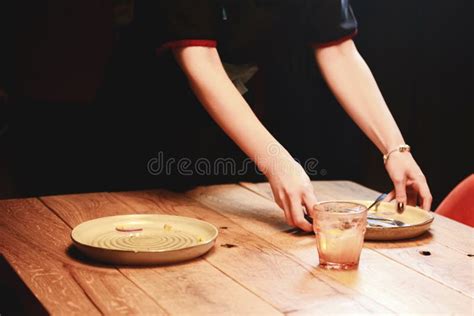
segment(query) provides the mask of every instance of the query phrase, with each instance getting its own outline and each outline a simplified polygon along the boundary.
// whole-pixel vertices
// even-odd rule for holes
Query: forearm
[[[226,133],[257,165],[266,175],[269,167],[273,164],[273,160],[284,158],[291,159],[289,154],[275,139],[261,123],[228,77],[223,67],[216,49],[212,48],[191,47],[175,50],[175,57],[188,78],[192,89],[209,114]],[[274,149],[269,152],[269,148]]]
[[[352,40],[348,40],[338,45],[317,49],[315,51],[316,60],[327,83],[339,102],[354,121],[377,147],[383,154],[405,142],[395,121],[386,104],[371,72],[369,68],[363,59],[359,54]]]

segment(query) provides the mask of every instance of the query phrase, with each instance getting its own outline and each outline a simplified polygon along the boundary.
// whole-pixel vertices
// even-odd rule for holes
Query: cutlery
[[[405,223],[399,220],[398,220],[387,218],[377,217],[379,216],[368,215],[367,219],[369,220],[367,221],[378,221],[388,223],[390,223],[394,226],[399,226],[397,227],[405,226]]]
[[[376,206],[379,202],[383,200],[387,195],[386,193],[382,193],[382,194],[378,196],[376,200],[367,208],[367,212],[368,211],[373,207]]]

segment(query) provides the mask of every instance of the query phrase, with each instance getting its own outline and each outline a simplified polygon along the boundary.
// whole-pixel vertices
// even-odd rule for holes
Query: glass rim
[[[322,213],[338,215],[346,216],[351,215],[359,215],[367,212],[368,211],[368,207],[362,203],[344,200],[331,200],[329,201],[325,201],[319,202],[315,204],[312,211],[318,213]],[[337,212],[329,210],[322,210],[317,208],[317,206],[321,205],[325,205],[323,204],[351,204],[355,206],[360,206],[361,208],[362,209],[356,211],[342,212]]]

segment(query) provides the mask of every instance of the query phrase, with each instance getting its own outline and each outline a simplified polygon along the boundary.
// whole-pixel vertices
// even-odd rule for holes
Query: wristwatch
[[[391,154],[398,151],[399,152],[410,152],[411,148],[409,145],[405,144],[401,144],[396,148],[390,151],[384,155],[383,156],[384,165],[387,162]]]

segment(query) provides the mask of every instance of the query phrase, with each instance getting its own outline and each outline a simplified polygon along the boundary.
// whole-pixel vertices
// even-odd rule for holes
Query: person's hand
[[[312,226],[304,217],[304,206],[308,213],[317,202],[311,182],[304,170],[297,162],[291,159],[282,159],[275,162],[274,168],[266,174],[271,186],[274,197],[276,202],[284,212],[287,223],[292,226],[297,227],[305,231],[312,231]]]
[[[403,212],[404,207],[406,204],[416,206],[418,205],[427,211],[431,209],[432,197],[426,179],[424,175],[411,154],[407,152],[394,152],[388,159],[385,166],[388,173],[394,185],[394,189],[389,193],[385,199],[387,201],[396,200],[397,202],[399,212]]]

